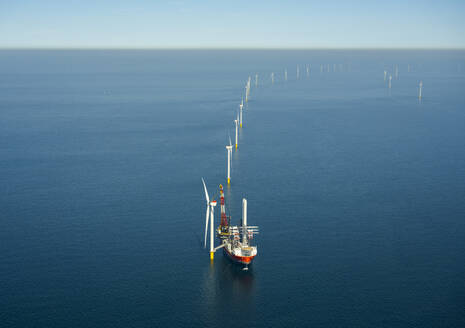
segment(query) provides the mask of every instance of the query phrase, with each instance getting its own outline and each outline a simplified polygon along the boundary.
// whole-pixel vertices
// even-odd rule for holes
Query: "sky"
[[[439,1],[419,0],[349,1],[311,1],[293,0],[281,1],[241,0],[153,1],[65,0],[0,0],[0,48],[465,48],[465,0],[459,1],[445,0]]]

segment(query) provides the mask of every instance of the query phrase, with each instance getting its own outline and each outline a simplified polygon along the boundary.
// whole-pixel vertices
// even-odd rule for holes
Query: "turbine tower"
[[[229,138],[230,144],[226,146],[227,152],[227,178],[228,186],[230,183],[230,169],[231,159],[232,149],[231,138]]]
[[[216,205],[218,203],[214,200],[210,200],[204,179],[202,178],[205,194],[207,204],[206,213],[205,231],[204,248],[206,248],[206,244],[208,228],[208,223],[210,223],[210,259],[213,260],[214,258],[214,251],[215,253],[214,244],[214,208]]]
[[[249,96],[250,94],[251,82],[251,78],[249,75],[248,80],[249,81],[247,81],[245,89],[246,89],[246,104],[248,101]]]
[[[422,81],[420,81],[419,86],[419,97],[420,101],[422,97],[422,88],[423,84]]]
[[[238,116],[236,120],[234,120],[235,124],[235,147],[237,150],[238,146],[238,127],[239,119]]]
[[[243,244],[247,244],[247,205],[247,201],[244,197],[243,199],[242,214],[242,219],[243,237]]]
[[[287,80],[287,69],[285,69],[284,74],[284,78],[286,82]]]
[[[300,71],[299,69],[299,65],[297,65],[296,70],[296,78],[299,79],[299,75]]]
[[[241,128],[242,128],[242,119],[243,113],[242,115],[243,109],[243,100],[241,100],[241,104],[239,105],[240,109],[239,123]]]
[[[255,74],[255,87],[258,87],[258,74]]]
[[[274,72],[272,72],[271,75],[271,81],[273,85],[274,83]]]

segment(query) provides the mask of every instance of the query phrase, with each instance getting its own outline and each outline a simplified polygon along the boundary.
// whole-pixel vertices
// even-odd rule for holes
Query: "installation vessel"
[[[210,201],[207,189],[203,181],[207,203],[207,207],[205,233],[205,247],[207,238],[208,226],[210,222],[210,257],[213,261],[215,251],[222,248],[225,255],[232,261],[239,264],[244,265],[244,269],[247,269],[249,265],[257,254],[257,246],[252,245],[253,236],[259,233],[258,226],[248,226],[247,221],[247,201],[244,197],[242,201],[242,221],[240,226],[230,226],[231,217],[226,216],[224,192],[222,184],[220,187],[220,199],[221,217],[220,224],[216,230],[216,234],[220,242],[220,246],[214,247],[213,228],[214,214],[213,209],[216,204],[215,200]]]

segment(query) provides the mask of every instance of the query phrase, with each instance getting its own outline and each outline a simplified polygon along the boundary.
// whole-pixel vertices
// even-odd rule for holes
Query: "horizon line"
[[[465,50],[465,46],[461,47],[436,47],[432,46],[428,47],[424,46],[420,47],[344,47],[334,47],[330,46],[324,47],[272,47],[274,46],[266,47],[191,47],[176,46],[170,47],[132,47],[118,46],[102,47],[84,46],[56,47],[52,46],[48,47],[0,47],[0,51],[3,50],[281,50],[285,51],[292,50],[300,50],[304,51],[309,50]]]

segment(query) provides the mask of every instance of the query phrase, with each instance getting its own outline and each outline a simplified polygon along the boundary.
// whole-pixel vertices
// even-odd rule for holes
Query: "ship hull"
[[[229,258],[232,262],[240,264],[247,265],[251,264],[251,263],[255,256],[237,256],[231,253],[226,249],[228,248],[223,248],[223,252],[225,256]]]

